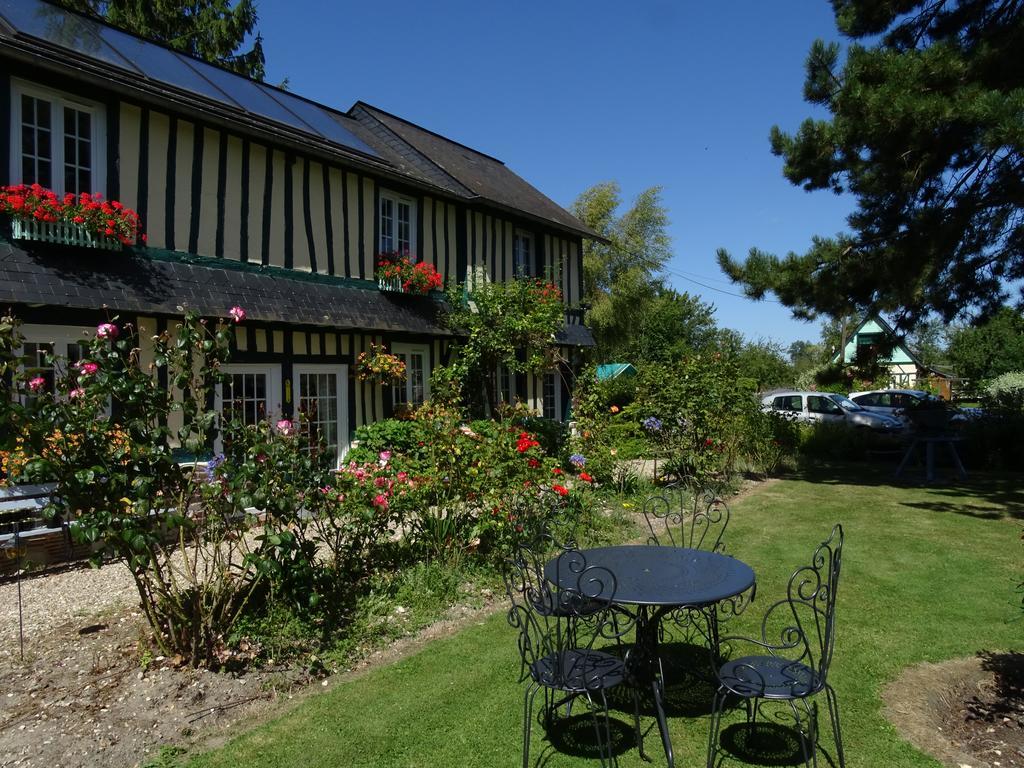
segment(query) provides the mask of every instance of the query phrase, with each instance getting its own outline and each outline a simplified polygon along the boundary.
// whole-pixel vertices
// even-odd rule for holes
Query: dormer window
[[[102,192],[105,183],[103,156],[106,142],[102,106],[81,100],[71,95],[15,80],[12,84],[11,125],[12,183],[39,184],[58,193]]]
[[[386,191],[380,192],[379,229],[380,236],[379,249],[382,254],[396,252],[402,255],[409,255],[411,259],[415,254],[413,238],[416,227],[416,200]]]

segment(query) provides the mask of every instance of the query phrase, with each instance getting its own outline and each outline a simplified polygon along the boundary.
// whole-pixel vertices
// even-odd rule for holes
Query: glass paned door
[[[328,462],[337,467],[348,445],[347,377],[347,367],[343,365],[296,365],[294,369],[294,382],[296,387],[295,408],[307,439],[309,450],[322,449]]]
[[[222,412],[226,421],[237,419],[247,425],[253,425],[267,418],[269,411],[267,374],[262,372],[237,372],[231,374],[223,386]]]
[[[558,401],[556,374],[553,372],[544,373],[543,379],[542,406],[543,417],[550,419],[557,419],[557,399]]]

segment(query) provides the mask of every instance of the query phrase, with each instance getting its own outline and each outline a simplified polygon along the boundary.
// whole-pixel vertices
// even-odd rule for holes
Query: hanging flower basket
[[[376,381],[383,384],[391,384],[404,381],[406,377],[406,364],[401,358],[388,352],[385,346],[371,343],[369,351],[361,352],[357,357],[355,368],[356,378],[362,381]]]
[[[146,235],[142,233],[141,222],[136,212],[117,201],[105,201],[100,195],[87,193],[76,194],[70,193],[61,197],[37,184],[0,187],[0,213],[10,215],[12,223],[12,236],[16,239],[31,240],[94,248],[115,249],[146,241]]]
[[[396,252],[389,252],[376,255],[378,287],[383,291],[422,294],[441,287],[443,280],[432,264],[413,261],[408,254],[401,255]]]

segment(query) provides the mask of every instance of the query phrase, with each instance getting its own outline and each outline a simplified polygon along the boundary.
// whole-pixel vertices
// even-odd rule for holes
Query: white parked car
[[[841,394],[818,392],[784,391],[769,394],[762,398],[762,406],[764,410],[775,412],[802,423],[842,423],[853,427],[869,429],[877,433],[895,435],[901,433],[904,428],[899,419],[881,414],[869,412]]]

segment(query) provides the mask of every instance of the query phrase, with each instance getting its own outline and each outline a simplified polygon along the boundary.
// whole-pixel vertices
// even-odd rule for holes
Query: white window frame
[[[401,256],[408,255],[409,261],[418,262],[420,257],[415,252],[418,215],[418,207],[416,199],[387,190],[382,189],[379,194],[379,200],[377,213],[378,231],[379,232],[377,245],[380,252],[395,251]],[[404,253],[398,242],[398,208],[399,204],[409,205],[410,214],[409,227],[409,241],[408,254]],[[383,208],[385,201],[391,202],[393,209],[392,223],[394,228],[392,235],[393,247],[385,250],[384,241],[385,235],[383,217]]]
[[[26,324],[21,326],[19,330],[23,343],[38,344],[51,344],[54,348],[54,356],[62,360],[67,360],[67,346],[74,344],[85,344],[91,341],[95,328],[83,326],[57,325]],[[67,371],[54,370],[55,386],[59,377],[67,375]],[[104,413],[108,417],[112,414],[109,399]],[[25,351],[22,345],[15,353],[19,356],[23,356]]]
[[[514,404],[517,400],[516,373],[503,364],[499,363],[495,371],[495,389],[498,400],[504,402],[508,405]],[[505,399],[506,390],[502,387],[502,380],[503,374],[507,374],[509,385],[507,392],[509,399]]]
[[[558,370],[550,370],[540,375],[539,390],[540,415],[544,418],[549,418],[545,415],[544,406],[544,389],[546,380],[548,376],[552,376],[554,381],[554,415],[553,420],[559,422],[563,421],[561,378]]]
[[[293,368],[293,386],[295,411],[297,415],[302,399],[302,389],[301,378],[302,374],[334,374],[337,378],[337,385],[336,396],[338,400],[338,436],[337,455],[335,459],[335,467],[340,466],[342,459],[349,449],[348,377],[348,366],[344,364],[339,365],[317,364],[295,364]]]
[[[263,373],[267,375],[267,386],[266,393],[267,407],[266,411],[268,420],[272,423],[279,417],[281,400],[281,365],[276,363],[232,363],[221,366],[220,372],[227,375],[250,373]],[[223,388],[225,384],[222,380],[215,388],[215,410],[220,416],[223,412]],[[222,434],[219,430],[215,442],[215,453],[223,452]]]
[[[49,101],[51,105],[51,190],[62,196],[66,191],[64,187],[64,117],[63,110],[65,106],[90,113],[92,117],[91,162],[92,184],[88,192],[106,194],[106,132],[105,109],[100,104],[82,99],[67,93],[18,79],[12,78],[11,82],[10,167],[12,184],[26,183],[22,176],[22,159],[21,148],[22,118],[21,99],[22,95]]]
[[[528,277],[532,274],[531,263],[535,256],[535,245],[533,233],[527,230],[516,228],[513,235],[513,273],[514,277]],[[518,240],[524,240],[529,243],[529,250],[524,268],[521,271],[517,262],[517,255],[516,253]]]
[[[429,344],[395,343],[391,345],[390,353],[400,357],[406,363],[407,375],[404,381],[394,385],[395,389],[400,386],[405,388],[406,402],[413,407],[417,407],[412,398],[412,383],[411,378],[408,374],[411,370],[410,355],[419,353],[423,355],[424,363],[424,402],[430,399],[430,377],[431,373],[430,354]],[[393,403],[397,405],[397,400],[393,399]]]

